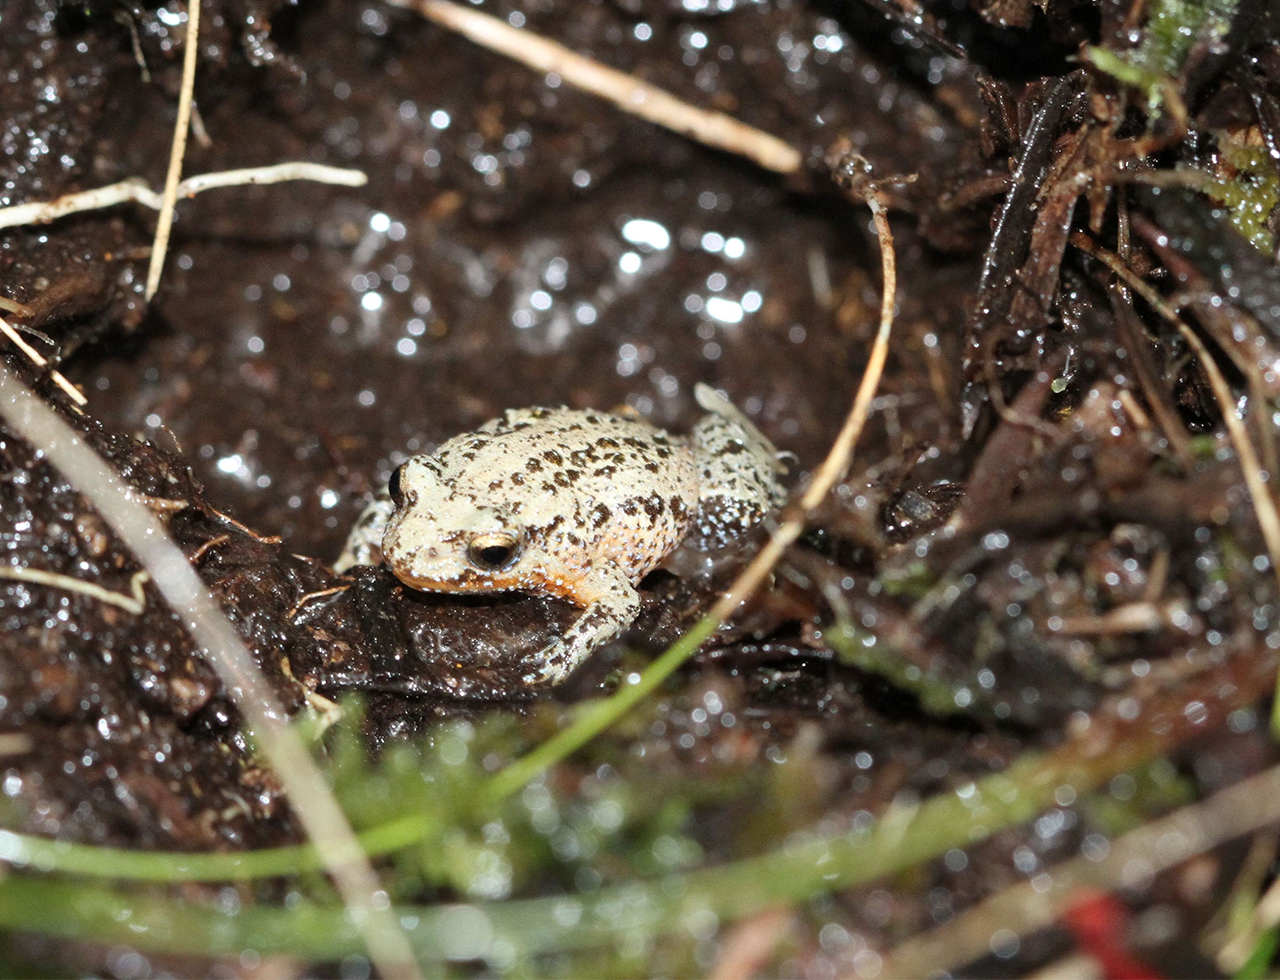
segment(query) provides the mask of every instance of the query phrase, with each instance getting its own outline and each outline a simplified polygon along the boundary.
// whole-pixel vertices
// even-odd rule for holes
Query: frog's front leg
[[[560,638],[549,644],[535,655],[539,665],[524,678],[530,682],[560,683],[597,649],[623,631],[637,616],[641,603],[639,593],[623,573],[615,569],[594,571],[589,579],[574,590],[571,598],[584,607],[584,612]]]
[[[378,565],[382,563],[382,540],[389,520],[395,509],[395,504],[385,486],[364,509],[350,532],[342,553],[332,567],[335,572],[341,574],[356,565]]]

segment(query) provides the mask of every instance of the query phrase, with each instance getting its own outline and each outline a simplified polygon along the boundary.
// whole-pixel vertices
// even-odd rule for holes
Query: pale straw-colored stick
[[[411,10],[436,23],[460,33],[478,45],[518,61],[546,75],[554,75],[567,84],[610,101],[625,112],[681,134],[703,144],[750,159],[763,168],[788,175],[799,170],[804,160],[799,150],[782,140],[724,113],[703,109],[683,100],[661,88],[575,52],[561,44],[487,14],[444,0],[388,0],[392,5]]]

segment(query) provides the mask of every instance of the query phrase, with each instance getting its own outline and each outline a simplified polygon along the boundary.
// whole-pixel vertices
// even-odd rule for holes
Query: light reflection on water
[[[539,238],[525,245],[510,277],[513,288],[509,316],[522,348],[532,353],[549,353],[562,349],[577,332],[602,324],[617,328],[609,319],[610,309],[625,297],[644,293],[659,276],[689,277],[683,310],[693,316],[703,358],[714,361],[721,356],[724,344],[717,331],[739,329],[765,304],[762,284],[738,282],[734,268],[748,253],[747,241],[741,236],[691,224],[674,229],[650,216],[623,216],[615,233],[599,232],[584,250],[580,240]],[[616,371],[622,377],[636,376],[654,356],[653,349],[627,338],[617,348]],[[706,265],[688,260],[700,255],[714,257],[726,264],[704,275],[697,273]],[[718,206],[719,196],[705,192],[698,198],[700,205]]]

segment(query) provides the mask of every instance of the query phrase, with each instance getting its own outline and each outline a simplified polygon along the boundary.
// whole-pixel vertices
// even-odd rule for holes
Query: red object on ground
[[[1122,901],[1110,893],[1100,892],[1085,892],[1063,913],[1062,921],[1080,949],[1098,961],[1107,980],[1168,980],[1164,975],[1133,956],[1125,947],[1127,929],[1131,916],[1129,909]]]

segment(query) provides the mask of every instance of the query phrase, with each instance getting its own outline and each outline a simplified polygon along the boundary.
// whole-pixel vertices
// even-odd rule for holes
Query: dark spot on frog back
[[[530,541],[542,546],[546,546],[558,528],[564,524],[565,520],[563,515],[558,515],[543,524],[529,527],[527,531]]]
[[[666,504],[662,497],[656,493],[649,496],[650,497],[643,498],[640,505],[650,520],[651,525],[656,524],[666,510]]]
[[[689,507],[683,498],[677,495],[672,495],[668,500],[668,504],[673,515],[679,522],[683,522],[690,516],[691,512]]]

